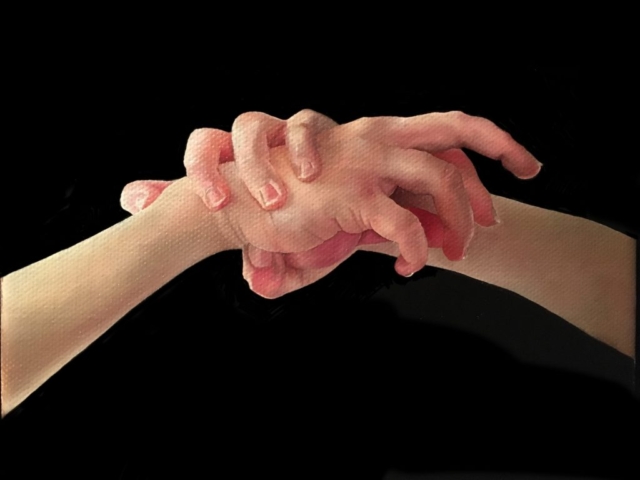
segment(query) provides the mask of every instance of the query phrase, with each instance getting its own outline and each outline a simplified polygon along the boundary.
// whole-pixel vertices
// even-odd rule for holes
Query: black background
[[[307,478],[322,471],[324,478],[393,478],[393,472],[548,472],[621,478],[629,474],[633,454],[632,441],[620,434],[637,426],[638,401],[632,397],[634,362],[511,292],[429,267],[408,280],[394,274],[391,259],[372,254],[358,254],[316,285],[271,302],[251,294],[241,276],[239,252],[229,252],[209,259],[184,273],[129,314],[1,422],[6,443],[1,463],[6,478],[28,478],[38,472],[69,478],[154,478],[175,471],[180,478],[192,469],[213,478],[248,478],[251,471]],[[188,134],[197,127],[230,128],[234,118],[245,111],[262,111],[285,119],[303,108],[312,108],[342,123],[364,116],[391,115],[406,116],[453,109],[487,117],[508,131],[546,165],[534,181],[520,182],[492,161],[472,155],[482,180],[492,193],[598,221],[637,239],[637,192],[640,188],[631,100],[633,75],[624,69],[554,68],[531,65],[507,69],[453,69],[397,75],[371,68],[328,74],[316,69],[289,71],[265,63],[248,66],[210,64],[206,73],[185,71],[206,81],[187,89],[172,85],[170,71],[142,79],[131,71],[94,67],[74,76],[48,71],[47,81],[12,91],[11,125],[2,173],[3,218],[0,272],[2,276],[79,242],[127,217],[117,203],[123,185],[137,179],[171,179],[183,176],[182,154]],[[568,444],[578,446],[576,455],[567,451]]]

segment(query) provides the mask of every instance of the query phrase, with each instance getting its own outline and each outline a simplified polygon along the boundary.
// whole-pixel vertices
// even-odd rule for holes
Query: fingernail
[[[544,165],[540,162],[536,160],[538,166],[538,170],[535,175],[537,176],[541,171],[543,166]]]
[[[273,262],[273,253],[253,248],[249,250],[249,259],[254,267],[259,268],[266,268],[271,266]]]
[[[303,160],[300,167],[300,174],[299,178],[304,179],[308,178],[313,175],[314,171],[314,167],[312,163],[308,160]]]
[[[420,270],[420,269],[416,270],[413,270],[408,273],[404,275],[407,278],[412,277],[416,272]]]
[[[270,182],[260,189],[260,193],[262,201],[263,206],[267,207],[271,206],[277,202],[281,196],[281,192],[278,186],[274,181],[270,181]]]
[[[495,223],[495,224],[499,224],[503,222],[502,221],[497,212],[494,206],[493,208],[492,206],[493,210],[493,215]]]
[[[135,206],[137,210],[137,211],[141,211],[144,207],[148,196],[146,193],[142,193],[138,194],[135,200]]]
[[[208,208],[213,209],[218,207],[224,202],[226,198],[222,191],[221,191],[215,186],[210,186],[206,191],[205,195],[206,201]]]

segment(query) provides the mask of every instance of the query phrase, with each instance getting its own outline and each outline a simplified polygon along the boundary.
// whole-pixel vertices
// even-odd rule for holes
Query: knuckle
[[[456,125],[461,125],[468,122],[470,120],[471,116],[459,110],[454,110],[446,114],[449,121]]]
[[[464,132],[468,131],[473,125],[471,116],[461,111],[453,111],[445,114],[446,116],[447,122],[451,128],[450,133],[455,139],[457,143],[463,143],[462,141],[464,137]]]
[[[210,137],[212,133],[212,129],[206,128],[198,128],[191,132],[187,142],[188,147],[193,147],[194,145],[198,145],[203,143],[207,141]]]
[[[188,156],[185,156],[183,163],[186,169],[189,170],[193,168],[195,166],[196,162],[193,158],[187,155]]]
[[[258,112],[246,112],[239,115],[234,121],[232,127],[233,130],[250,131],[254,131],[259,129],[263,122],[265,118],[265,114]]]
[[[201,128],[193,131],[188,138],[184,158],[184,165],[189,168],[198,165],[201,161],[201,157],[208,144],[212,134],[212,129]]]
[[[411,239],[417,239],[421,235],[423,235],[423,230],[421,225],[419,221],[415,216],[411,215],[412,216],[406,216],[402,226],[403,230],[407,236]]]
[[[479,128],[483,128],[486,130],[491,130],[494,135],[498,135],[501,137],[500,139],[510,138],[511,136],[509,133],[492,121],[486,118],[482,117],[475,117]]]
[[[457,167],[451,163],[448,163],[442,167],[442,181],[444,185],[449,186],[456,186],[462,181],[462,177]]]
[[[373,185],[368,182],[360,186],[359,191],[361,199],[365,202],[369,202],[373,202],[379,193],[379,189]]]
[[[183,163],[185,167],[188,171],[196,168],[200,165],[202,164],[202,160],[200,156],[191,154],[192,155],[189,154],[185,155]]]
[[[306,125],[313,122],[314,119],[320,115],[320,114],[313,110],[309,109],[302,109],[292,117],[289,121],[301,125]]]
[[[349,123],[350,130],[356,135],[364,135],[374,130],[375,128],[375,119],[371,117],[363,117]]]
[[[513,136],[508,132],[496,126],[495,127],[500,133],[502,142],[506,143],[510,143],[514,141]]]

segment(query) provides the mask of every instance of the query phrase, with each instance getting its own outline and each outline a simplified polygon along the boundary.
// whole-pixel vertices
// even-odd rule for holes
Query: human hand
[[[231,199],[231,192],[227,183],[220,173],[219,167],[222,163],[235,160],[240,178],[255,200],[266,210],[276,210],[286,204],[287,190],[284,182],[268,161],[268,149],[286,144],[289,149],[291,164],[299,180],[307,182],[315,179],[320,173],[322,164],[315,142],[316,136],[321,132],[337,125],[332,119],[311,110],[305,108],[287,120],[283,120],[260,112],[247,112],[237,117],[232,126],[231,132],[208,128],[198,129],[191,133],[185,150],[184,163],[188,177],[193,181],[195,190],[211,211],[216,211],[228,204]]]
[[[230,200],[230,191],[219,171],[219,164],[236,159],[242,180],[254,198],[266,209],[273,210],[282,207],[286,202],[287,191],[281,179],[265,159],[269,148],[286,144],[289,149],[292,165],[300,180],[310,182],[319,176],[322,164],[315,142],[316,135],[337,125],[332,119],[306,108],[285,121],[260,112],[247,112],[237,117],[230,132],[207,128],[194,130],[188,139],[184,160],[187,174],[194,182],[197,192],[208,207],[214,211],[224,207]],[[442,113],[432,113],[410,117],[382,117],[362,118],[345,125],[356,135],[392,146],[417,149],[432,153],[465,147],[502,162],[505,167],[521,179],[533,178],[540,169],[540,163],[507,133],[488,120],[454,111]],[[475,168],[463,152],[459,151],[450,158],[442,158],[456,167],[463,176],[470,198],[475,220],[480,226],[496,224],[489,194],[475,175]]]
[[[411,117],[384,117],[362,118],[341,126],[353,135],[392,146],[422,150],[450,164],[451,177],[461,175],[463,185],[469,197],[475,223],[482,226],[491,226],[497,222],[490,195],[481,182],[471,161],[458,147],[470,148],[490,158],[498,160],[509,170],[521,179],[533,178],[540,170],[540,163],[508,134],[486,119],[455,112],[433,113]],[[219,162],[232,160],[235,148],[240,173],[245,185],[261,183],[255,179],[263,176],[267,170],[278,176],[265,159],[267,144],[280,144],[286,139],[293,164],[303,163],[303,158],[314,158],[315,173],[306,180],[314,180],[321,166],[314,135],[337,124],[330,119],[310,110],[303,110],[285,122],[258,112],[250,112],[237,117],[232,134],[212,129],[198,129],[190,136],[185,154],[187,176],[194,181],[196,192],[203,198],[211,197],[215,185],[225,190],[224,201],[217,203],[209,198],[205,203],[216,203],[218,209],[227,204],[230,198],[227,185],[219,174]],[[444,246],[446,256],[453,259],[448,253],[456,248],[449,245],[456,242],[455,224],[446,224]],[[138,211],[152,202],[138,185],[137,201],[133,205]],[[269,208],[280,208],[284,202],[283,196],[280,200]],[[257,188],[250,189],[254,198],[260,199]]]
[[[386,239],[397,242],[402,253],[395,267],[400,274],[408,275],[426,264],[427,248],[426,239],[418,221],[411,213],[400,207],[388,198],[397,185],[421,193],[431,192],[437,199],[446,194],[452,199],[453,207],[449,208],[450,217],[469,215],[463,219],[465,223],[472,223],[470,211],[463,189],[458,189],[453,196],[439,185],[438,175],[442,174],[438,166],[424,161],[422,152],[382,146],[374,142],[348,136],[349,131],[335,128],[318,136],[319,150],[325,160],[323,175],[312,184],[298,182],[290,168],[285,148],[271,149],[271,163],[288,185],[293,202],[276,211],[264,212],[250,196],[241,181],[234,164],[228,163],[221,167],[236,199],[215,215],[224,220],[224,229],[233,239],[235,248],[241,248],[249,244],[266,251],[288,253],[306,251],[331,238],[340,231],[353,234],[373,230]],[[130,185],[124,192],[123,197],[132,190]],[[402,170],[392,167],[402,163]],[[354,151],[359,153],[352,159]]]
[[[381,237],[370,229],[360,234],[338,232],[335,236],[310,250],[297,253],[283,254],[264,251],[251,245],[246,245],[243,249],[243,275],[254,292],[266,298],[276,298],[314,283],[327,275],[358,250],[376,252],[398,257],[399,253],[396,245]],[[398,189],[391,198],[416,216],[420,222],[428,241],[429,248],[442,248],[444,227],[438,215],[431,212],[433,202],[429,195],[416,195]],[[147,204],[153,204],[168,187],[177,183],[173,181],[139,181],[128,184],[123,191],[121,202],[124,209],[136,215],[142,210],[136,205],[136,197],[143,195]],[[190,209],[183,204],[175,213],[176,218],[181,216],[180,209]],[[197,207],[197,202],[192,202],[191,207]]]
[[[365,138],[380,138],[391,144],[440,149],[455,142],[467,146],[496,159],[500,159],[506,167],[522,178],[530,178],[539,172],[540,165],[525,149],[489,121],[455,112],[444,114],[431,114],[408,118],[385,117],[360,120],[344,125]],[[245,276],[254,290],[266,296],[273,296],[273,284],[279,284],[279,295],[297,289],[324,275],[322,271],[330,260],[340,261],[345,259],[361,241],[358,235],[341,233],[324,245],[305,253],[280,256],[267,255],[249,245],[244,252],[245,262],[244,266]],[[454,149],[440,152],[434,155],[458,168],[464,187],[467,191],[475,219],[478,224],[486,226],[494,224],[495,220],[490,196],[480,181],[471,162],[461,150]],[[169,182],[136,182],[123,191],[123,207],[133,213],[150,204]],[[438,225],[439,238],[446,245],[451,243],[452,225],[444,226],[437,221],[438,217],[431,215],[432,223]],[[271,273],[265,266],[265,255],[269,258],[276,258]],[[271,278],[269,289],[260,288],[260,279]],[[461,125],[467,125],[476,136],[470,136],[459,129]],[[250,262],[251,258],[263,268],[258,268]],[[444,253],[451,252],[451,248],[445,248]],[[429,213],[422,211],[422,219]],[[363,238],[375,238],[373,234]],[[281,273],[293,269],[287,274]],[[383,241],[378,237],[376,241]]]

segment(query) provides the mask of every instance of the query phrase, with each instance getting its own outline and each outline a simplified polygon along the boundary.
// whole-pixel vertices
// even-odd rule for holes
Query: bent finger
[[[387,240],[397,243],[401,254],[394,267],[398,273],[405,276],[409,276],[422,268],[426,264],[428,256],[428,242],[420,222],[414,214],[398,205],[393,200],[381,194],[375,201],[370,203],[362,212],[363,221],[368,227]]]
[[[285,121],[260,112],[247,112],[237,117],[233,124],[231,133],[234,155],[240,177],[255,200],[266,210],[275,210],[286,204],[286,190],[283,182],[270,163],[270,146],[279,144],[283,138],[286,125]]]
[[[506,132],[487,119],[469,115],[459,111],[431,113],[412,117],[378,117],[358,119],[350,124],[361,136],[386,144],[402,148],[414,148],[431,152],[447,150],[454,148],[469,148],[489,158],[500,161],[504,167],[521,179],[530,179],[538,174],[542,165],[536,158]]]
[[[499,222],[493,204],[492,198],[489,192],[482,183],[472,162],[466,154],[461,149],[452,149],[432,154],[434,156],[454,165],[457,167],[461,174],[465,189],[469,197],[470,204],[473,211],[474,221],[480,225],[487,227],[492,226]]]
[[[316,138],[317,134],[338,125],[338,124],[328,117],[310,109],[306,109],[299,112],[287,120],[285,136],[287,145],[290,153],[292,166],[299,179],[307,182],[312,181],[319,176],[322,166],[321,159],[317,149]]]
[[[288,256],[283,254],[260,251],[251,246],[247,246],[243,251],[243,275],[253,292],[267,299],[277,298],[300,289],[318,281],[336,268],[340,262],[319,269],[305,268],[299,268],[289,264],[286,260]],[[251,263],[256,262],[261,265],[269,264],[267,266],[257,267]]]
[[[126,211],[132,214],[138,213],[153,203],[169,185],[174,182],[168,181],[146,180],[147,181],[135,181],[125,185],[121,194],[120,201],[121,207]]]
[[[252,291],[266,298],[276,298],[284,280],[284,262],[281,258],[281,254],[262,250],[249,244],[244,247],[242,251],[243,261],[243,276],[248,283]]]
[[[184,157],[184,163],[187,175],[196,185],[196,191],[208,208],[213,211],[219,210],[227,204],[230,198],[230,189],[218,169],[220,163],[233,158],[233,152],[230,134],[221,130],[213,129],[196,129],[189,137]]]
[[[361,234],[352,234],[340,231],[333,237],[314,248],[308,251],[288,254],[285,255],[286,265],[300,269],[319,269],[342,262],[355,252],[356,248],[359,243],[361,238]]]
[[[386,153],[386,178],[403,189],[415,194],[429,195],[433,197],[436,210],[445,226],[443,246],[443,252],[450,260],[458,260],[464,257],[475,231],[472,207],[459,169],[453,164],[440,159],[428,153],[416,150],[389,147]]]

